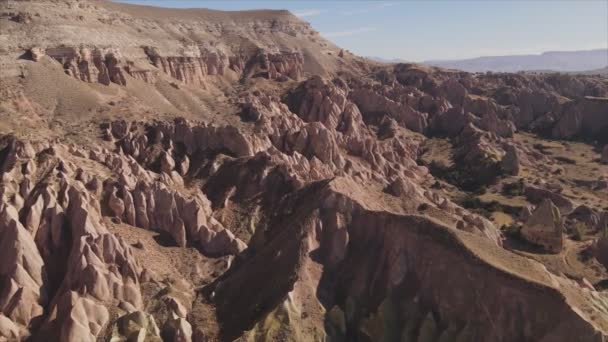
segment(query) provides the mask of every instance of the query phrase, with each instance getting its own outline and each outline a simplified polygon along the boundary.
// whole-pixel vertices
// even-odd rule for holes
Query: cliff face
[[[388,65],[370,62],[335,47],[287,11],[230,12],[166,9],[98,1],[13,1],[0,4],[0,95],[0,341],[92,341],[96,340],[253,341],[398,341],[604,341],[608,335],[608,304],[605,231],[608,220],[608,168],[605,163],[608,80],[594,76],[471,74],[409,64]],[[547,200],[555,204],[554,230],[522,228]]]
[[[125,85],[126,81],[124,76],[125,68],[120,66],[118,60],[113,52],[104,52],[97,49],[92,50],[84,48],[78,51],[74,48],[51,48],[43,51],[39,48],[29,51],[33,59],[38,60],[46,55],[61,63],[66,73],[70,76],[86,82],[95,82],[107,85],[111,82],[121,85]]]
[[[36,47],[29,50],[29,54],[33,61],[39,61],[47,55],[61,64],[68,75],[85,82],[93,83],[126,85],[125,73],[135,79],[141,80],[147,83],[154,83],[156,73],[161,72],[172,78],[181,82],[204,87],[205,81],[210,76],[223,76],[227,67],[239,76],[246,72],[245,66],[252,68],[256,66],[264,71],[268,79],[277,80],[298,80],[302,78],[304,61],[302,54],[298,52],[283,52],[275,54],[266,54],[261,49],[258,55],[248,56],[227,56],[221,52],[200,51],[193,56],[163,56],[158,53],[158,49],[151,47],[142,47],[152,67],[148,66],[147,70],[137,66],[146,63],[143,61],[135,62],[121,56],[119,51],[83,48],[79,49],[72,47],[50,48],[44,49]]]
[[[282,78],[288,77],[292,79],[297,80],[301,78],[303,72],[304,58],[302,54],[298,52],[282,52],[284,53],[270,54],[263,53],[260,55],[262,67],[268,70],[268,78],[275,80]]]
[[[155,70],[146,67],[151,64],[173,78],[188,83],[201,84],[205,76],[222,75],[227,67],[239,73],[249,64],[258,64],[271,79],[283,78],[298,79],[304,70],[325,73],[333,72],[337,65],[335,59],[323,54],[308,54],[312,61],[304,61],[302,53],[322,49],[338,53],[339,49],[323,39],[308,25],[286,11],[258,11],[231,13],[203,9],[185,11],[144,7],[142,11],[136,6],[101,1],[67,2],[63,8],[51,2],[42,2],[31,4],[9,3],[5,5],[6,28],[2,34],[6,44],[1,58],[15,58],[23,48],[35,48],[33,55],[35,59],[45,54],[61,62],[69,73],[80,79],[89,80],[89,74],[101,75],[98,81],[106,85],[109,77],[111,82],[125,85],[119,71],[127,72],[133,77],[146,80]],[[15,12],[33,19],[27,22],[12,20]],[[20,29],[21,24],[37,28],[35,35]],[[91,70],[87,63],[94,64],[97,70]]]

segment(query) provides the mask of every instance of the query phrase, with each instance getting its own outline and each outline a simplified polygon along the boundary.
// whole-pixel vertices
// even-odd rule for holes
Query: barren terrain
[[[46,0],[0,2],[0,341],[605,341],[608,337],[608,78],[599,75],[470,73],[412,64],[383,64],[359,57],[321,37],[310,25],[286,11],[221,12],[203,9],[167,9],[99,1]]]

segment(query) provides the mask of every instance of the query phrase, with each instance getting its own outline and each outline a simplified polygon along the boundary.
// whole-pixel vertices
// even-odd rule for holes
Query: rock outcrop
[[[13,1],[0,3],[0,67],[0,341],[380,341],[605,341],[608,337],[608,296],[603,286],[608,275],[605,238],[608,214],[606,158],[606,135],[607,82],[601,76],[533,74],[474,74],[413,64],[374,63],[337,47],[288,11],[258,10],[241,12],[143,7],[114,1]]]
[[[188,84],[204,85],[206,76],[219,75],[223,75],[228,64],[228,60],[227,56],[220,52],[197,51],[193,51],[191,56],[164,56],[159,53],[158,50],[152,47],[146,47],[143,49],[153,65],[169,76],[173,78]]]
[[[128,244],[109,231],[101,216],[106,207],[109,215],[131,225],[166,231],[179,246],[185,247],[188,239],[206,253],[213,255],[236,254],[247,246],[211,216],[210,205],[201,193],[198,198],[190,199],[168,190],[162,183],[148,185],[145,178],[153,176],[139,167],[126,173],[124,156],[112,156],[112,152],[89,153],[90,157],[106,163],[122,175],[123,183],[117,188],[108,180],[103,188],[95,182],[95,177],[85,185],[81,182],[91,178],[81,169],[76,169],[63,160],[53,164],[57,154],[62,156],[77,155],[84,159],[88,155],[77,149],[70,150],[62,146],[55,147],[53,156],[37,168],[56,170],[56,174],[47,174],[46,185],[40,188],[18,186],[12,189],[11,184],[27,184],[32,176],[31,169],[23,166],[33,163],[37,155],[46,154],[47,150],[25,154],[18,148],[24,144],[14,141],[8,146],[10,155],[14,155],[14,163],[4,171],[4,176],[12,175],[8,183],[4,183],[3,201],[0,207],[0,245],[4,246],[0,273],[7,281],[2,284],[0,303],[2,318],[2,336],[8,338],[42,334],[54,339],[68,341],[95,340],[110,323],[108,304],[118,300],[127,307],[142,308],[143,302],[140,290],[140,276],[143,271]],[[18,212],[10,202],[4,200],[12,191],[16,191],[30,204],[23,209],[23,219],[27,225],[22,225]],[[132,172],[145,176],[131,190],[128,184],[134,182]],[[102,200],[107,197],[107,206]]]
[[[605,267],[608,269],[608,232],[603,232],[602,235],[595,244],[594,247],[594,255],[597,260]]]
[[[518,176],[520,169],[519,153],[514,145],[507,145],[505,148],[505,154],[501,161],[501,167],[504,172],[510,175]]]
[[[276,54],[261,52],[259,56],[262,68],[267,69],[268,78],[272,80],[280,80],[286,77],[290,78],[294,80],[299,80],[303,74],[304,56],[299,52],[293,52],[287,51]]]
[[[563,227],[559,210],[550,199],[544,199],[528,219],[521,230],[521,234],[523,238],[530,242],[541,246],[548,251],[552,253],[559,253],[563,247]]]
[[[574,205],[572,201],[564,196],[556,192],[531,185],[527,185],[524,190],[525,195],[532,203],[539,204],[546,199],[550,199],[554,205],[558,207],[561,213],[565,215],[570,213],[574,209]]]
[[[44,311],[44,306],[48,301],[47,278],[43,260],[31,235],[20,222],[16,209],[7,203],[3,203],[0,210],[0,243],[2,262],[0,266],[0,274],[3,280],[0,291],[0,311],[2,312],[7,339],[13,334],[20,335],[20,331],[15,324],[19,324],[27,327],[33,320],[42,316]]]
[[[507,308],[515,304],[506,299],[501,308],[486,305],[490,298],[502,302],[502,296],[510,296],[511,291],[457,291],[462,287],[475,290],[481,285],[475,280],[485,272],[495,272],[490,289],[518,289],[526,294],[526,303],[519,306],[520,310],[531,313],[538,310],[533,303],[547,303],[556,308],[567,305],[562,298],[551,290],[553,280],[544,267],[528,259],[517,257],[521,267],[536,275],[531,282],[517,280],[488,265],[473,265],[483,253],[506,253],[498,248],[483,244],[475,252],[457,253],[451,249],[461,241],[470,248],[466,232],[456,233],[421,217],[396,215],[389,212],[376,211],[375,205],[362,206],[354,197],[361,195],[357,185],[337,178],[324,188],[320,199],[315,198],[314,192],[302,190],[302,201],[318,203],[318,207],[301,208],[291,213],[296,216],[305,215],[310,218],[285,230],[271,224],[269,233],[272,237],[256,254],[246,266],[235,266],[233,271],[213,285],[214,300],[218,306],[218,313],[225,323],[223,328],[226,338],[232,339],[244,330],[264,331],[260,325],[255,323],[257,315],[271,317],[278,324],[287,324],[280,316],[285,314],[291,322],[298,322],[290,332],[291,336],[296,336],[312,326],[298,316],[300,304],[311,315],[316,315],[321,310],[328,310],[326,323],[331,327],[320,337],[344,339],[351,335],[376,340],[392,336],[407,336],[414,339],[427,338],[434,340],[441,336],[455,340],[464,339],[474,335],[492,336],[492,340],[537,339],[569,336],[582,339],[593,339],[594,332],[590,331],[581,336],[558,323],[560,332],[556,332],[554,322],[562,319],[556,310],[549,310],[551,318],[541,320],[533,314],[520,316]],[[324,309],[314,306],[307,306],[304,302],[309,286],[322,287]],[[517,321],[534,319],[535,330],[527,332],[507,327],[513,320]],[[285,257],[271,269],[264,266],[278,252]],[[276,220],[277,225],[290,216],[288,208],[282,208]],[[329,272],[337,272],[346,276],[335,278],[330,282],[324,280]],[[485,297],[473,296],[469,299],[464,299],[456,293],[478,293]],[[431,265],[423,260],[450,260],[451,262]],[[462,272],[475,272],[476,278],[461,277]],[[271,291],[262,284],[270,280],[276,285]],[[377,297],[369,294],[372,287],[384,294]],[[488,315],[478,315],[477,306],[486,308]],[[290,282],[279,276],[287,271],[292,275]],[[530,292],[530,288],[537,286],[548,290]],[[316,262],[311,261],[307,255],[314,250]],[[236,314],[229,309],[236,306],[244,308]],[[580,318],[575,325],[582,327],[588,324]],[[379,269],[372,260],[381,260],[383,267]],[[379,329],[369,329],[376,324],[388,324]],[[389,324],[387,314],[398,320]],[[443,279],[442,286],[434,281],[435,277]],[[244,282],[250,285],[245,289],[238,286]],[[408,279],[417,279],[416,285],[409,283]],[[504,315],[493,314],[493,310],[500,310]],[[440,303],[434,301],[438,297],[445,299]],[[379,228],[370,232],[369,225]],[[390,248],[368,248],[379,245]],[[268,308],[261,312],[256,311],[259,307]],[[493,320],[489,327],[484,320]],[[425,231],[424,238],[418,234]],[[444,237],[435,239],[436,234]],[[464,323],[473,321],[479,324]]]
[[[100,83],[106,85],[113,83],[121,85],[126,85],[125,73],[124,68],[120,64],[119,59],[114,51],[104,51],[96,48],[92,50],[87,48],[78,49],[71,47],[64,47],[62,48],[49,48],[44,51],[44,54],[58,61],[63,67],[66,73],[73,77],[86,82]],[[34,60],[39,60],[41,54],[40,50],[35,50],[30,52]]]

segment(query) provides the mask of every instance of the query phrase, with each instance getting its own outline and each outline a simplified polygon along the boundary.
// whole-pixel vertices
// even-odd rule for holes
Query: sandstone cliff
[[[410,64],[383,64],[367,61],[333,45],[288,11],[224,11],[167,9],[93,1],[11,1],[0,4],[0,177],[0,341],[326,341],[602,341],[608,338],[608,306],[606,248],[608,169],[606,157],[608,80],[599,76],[472,74]]]

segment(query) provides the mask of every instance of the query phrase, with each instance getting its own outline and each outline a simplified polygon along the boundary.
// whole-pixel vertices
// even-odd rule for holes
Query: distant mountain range
[[[511,72],[535,70],[536,71],[548,70],[561,72],[582,71],[602,68],[608,66],[608,49],[594,49],[596,50],[574,51],[556,51],[546,52],[536,55],[521,55],[480,57],[476,58],[459,60],[431,61],[423,62],[426,64],[447,68],[457,69],[472,72],[496,71],[497,72]]]
[[[365,58],[378,62],[385,63],[413,63],[415,62],[404,60],[406,59],[393,58],[389,59],[381,57],[373,56],[366,56]]]
[[[422,62],[424,64],[446,68],[455,69],[471,72],[483,72],[487,71],[502,72],[534,71],[541,72],[545,71],[560,72],[566,72],[593,71],[604,69],[608,66],[608,49],[593,49],[595,50],[571,51],[552,51],[539,54],[523,55],[489,56],[458,60],[434,60]],[[406,61],[399,59],[385,59],[377,57],[368,57],[374,60],[387,63],[400,63]]]

